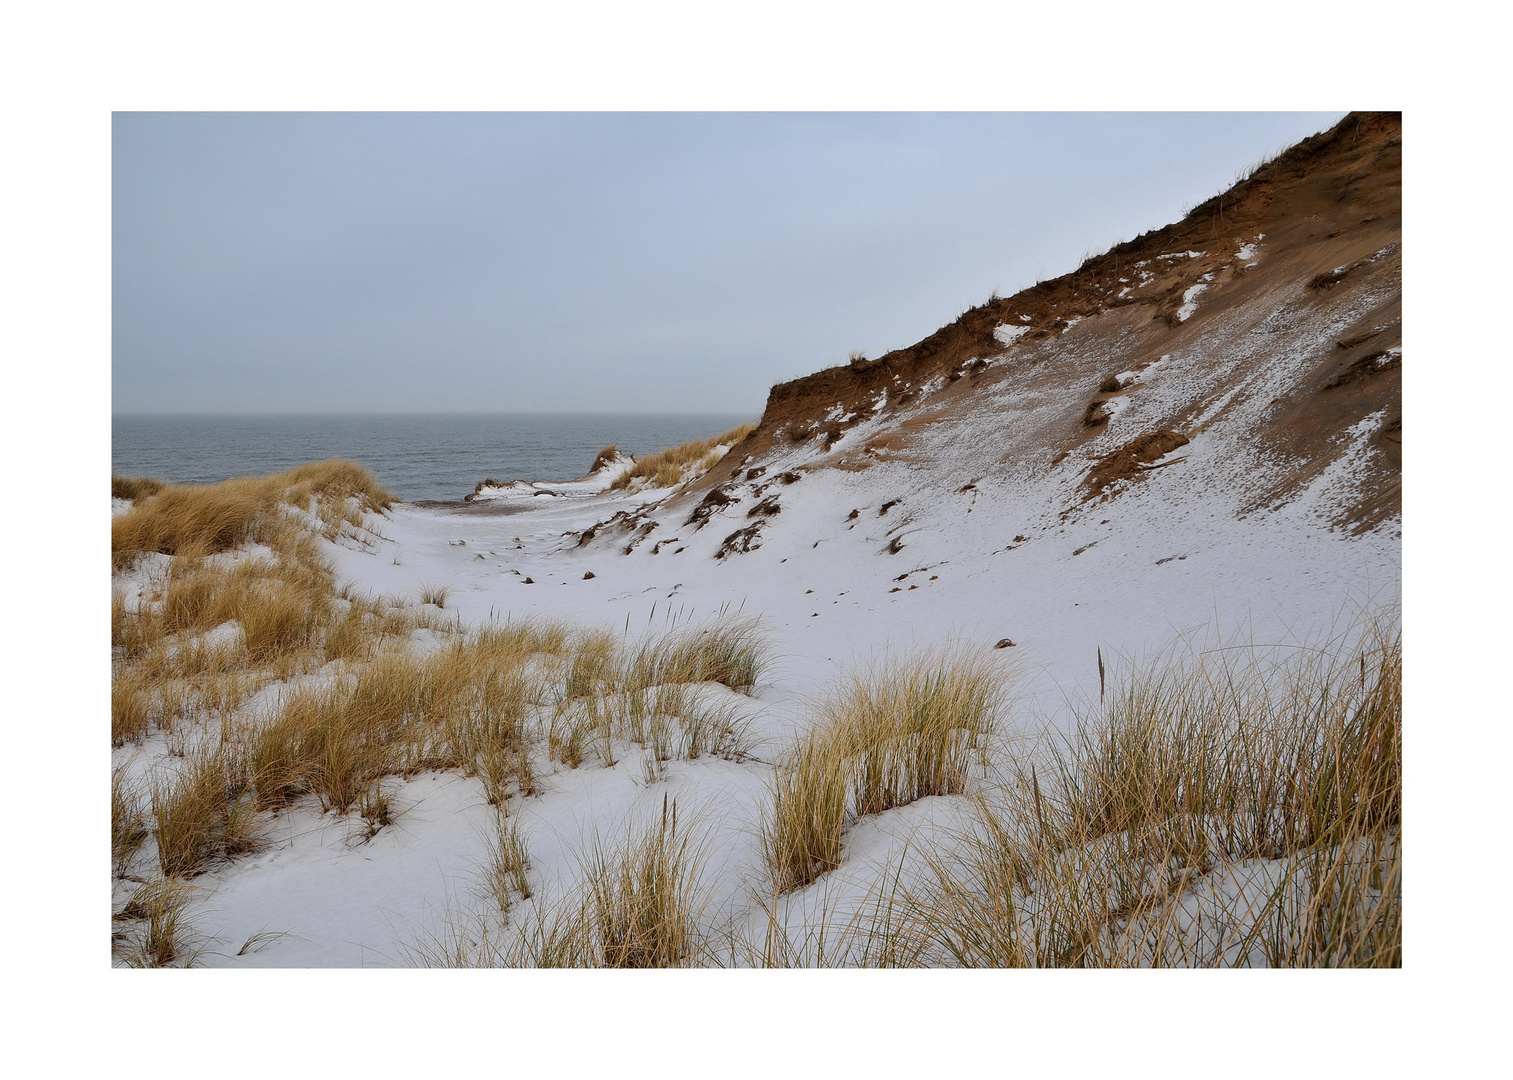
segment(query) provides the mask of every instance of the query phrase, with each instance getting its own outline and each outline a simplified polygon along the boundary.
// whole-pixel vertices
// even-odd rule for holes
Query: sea
[[[202,483],[282,471],[302,463],[337,457],[353,459],[366,466],[385,488],[407,502],[460,502],[482,479],[569,480],[586,474],[599,450],[610,444],[639,457],[691,440],[714,436],[756,418],[745,414],[433,414],[115,414],[112,419],[112,474],[151,477],[171,482]]]

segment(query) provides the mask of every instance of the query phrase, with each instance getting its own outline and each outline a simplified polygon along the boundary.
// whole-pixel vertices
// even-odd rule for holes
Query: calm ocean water
[[[334,457],[352,458],[367,466],[384,486],[406,501],[463,499],[481,479],[567,480],[585,474],[599,448],[611,444],[639,456],[693,439],[719,434],[756,417],[736,414],[603,414],[147,415],[115,414],[112,432],[112,470],[115,475],[148,476],[175,482],[214,482],[234,476],[268,474],[302,463]]]

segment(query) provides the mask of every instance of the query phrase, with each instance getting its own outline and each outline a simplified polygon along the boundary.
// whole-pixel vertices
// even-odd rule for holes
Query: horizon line
[[[411,410],[388,409],[384,410],[311,410],[289,411],[254,410],[173,410],[153,411],[131,410],[111,410],[111,417],[140,416],[365,416],[425,415],[448,416],[466,415],[481,416],[680,416],[751,415],[748,411],[735,409],[606,411],[590,410]]]

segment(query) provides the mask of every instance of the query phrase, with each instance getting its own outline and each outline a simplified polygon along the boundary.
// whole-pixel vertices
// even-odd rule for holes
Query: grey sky
[[[113,406],[116,411],[760,411],[770,384],[842,361],[852,348],[874,355],[916,341],[996,289],[1005,294],[1075,267],[1085,255],[1180,217],[1186,209],[1231,184],[1242,167],[1333,122],[1340,114],[624,114],[136,114],[115,115],[113,155]]]

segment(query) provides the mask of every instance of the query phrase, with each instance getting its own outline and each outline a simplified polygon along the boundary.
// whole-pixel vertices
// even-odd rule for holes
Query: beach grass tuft
[[[907,898],[898,927],[919,963],[970,966],[1140,967],[1149,966],[1399,966],[1401,962],[1401,641],[1397,632],[1369,624],[1352,645],[1295,651],[1280,657],[1264,650],[1221,649],[1146,665],[1129,674],[1069,735],[1046,742],[1015,762],[1003,786],[977,798],[973,825],[950,846],[953,854],[931,856],[932,884]]]
[[[983,755],[1002,706],[1006,669],[991,659],[960,649],[904,657],[890,656],[855,675],[841,690],[820,702],[812,732],[775,770],[772,807],[763,824],[763,847],[775,889],[780,893],[803,887],[839,865],[843,832],[848,816],[874,815],[928,796],[964,793],[972,762]]]
[[[655,453],[637,461],[633,467],[615,480],[611,488],[623,490],[636,486],[659,488],[672,487],[702,475],[725,455],[727,451],[746,439],[756,428],[756,424],[743,424],[715,437],[693,440]]]

